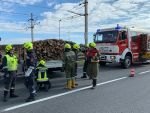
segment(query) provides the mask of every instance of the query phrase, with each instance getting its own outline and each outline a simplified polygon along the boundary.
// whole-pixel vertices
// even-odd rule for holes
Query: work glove
[[[26,72],[25,73],[25,77],[29,77],[34,69],[34,67],[30,66]]]

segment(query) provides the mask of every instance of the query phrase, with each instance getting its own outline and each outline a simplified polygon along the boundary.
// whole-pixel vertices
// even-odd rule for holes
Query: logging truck
[[[50,61],[46,61],[46,65],[50,72],[51,71],[63,71],[62,67],[63,65],[63,64],[62,60],[48,60]]]
[[[128,68],[134,63],[139,62],[141,63],[150,61],[150,32],[142,29],[141,29],[122,27],[118,25],[117,26],[113,28],[103,29],[98,29],[96,33],[94,35],[94,41],[97,45],[97,49],[99,50],[101,54],[100,59],[100,65],[104,66],[107,63],[111,63],[113,62],[120,63],[122,67],[127,68]]]

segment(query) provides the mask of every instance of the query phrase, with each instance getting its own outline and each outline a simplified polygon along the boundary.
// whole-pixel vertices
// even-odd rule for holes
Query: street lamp
[[[60,25],[61,19],[59,19],[59,40],[60,38]]]

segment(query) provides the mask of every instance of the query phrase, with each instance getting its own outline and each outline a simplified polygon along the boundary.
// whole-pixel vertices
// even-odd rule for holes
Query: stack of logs
[[[69,44],[73,45],[73,42],[64,41],[62,40],[52,39],[48,39],[46,40],[36,41],[33,43],[35,52],[38,60],[42,59],[47,60],[61,60],[63,56],[64,46],[65,43],[69,43]],[[15,49],[16,53],[17,51],[18,56],[22,58],[24,50],[23,51],[23,46],[21,45],[14,45]],[[5,45],[1,45],[0,47],[0,51],[6,50],[5,49]]]
[[[53,60],[63,59],[62,58],[63,53],[64,49],[64,44],[66,43],[62,40],[58,40],[54,39],[52,40],[48,40],[38,41],[34,42],[34,47],[36,55],[38,59]]]

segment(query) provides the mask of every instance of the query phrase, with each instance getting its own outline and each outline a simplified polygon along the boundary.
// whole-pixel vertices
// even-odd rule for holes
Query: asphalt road
[[[59,72],[52,73],[55,75],[61,75],[61,78],[56,78],[51,80],[52,84],[52,89],[49,90],[49,92],[44,92],[42,91],[37,94],[36,101],[29,103],[25,103],[24,100],[28,94],[23,84],[23,80],[18,81],[16,92],[20,97],[16,99],[11,99],[7,102],[0,101],[0,112],[11,113],[150,113],[150,65],[143,65],[135,64],[134,67],[136,72],[135,77],[132,78],[128,77],[130,73],[130,69],[123,69],[118,65],[111,64],[104,67],[100,67],[100,72],[98,78],[98,86],[95,90],[90,89],[91,81],[87,79],[79,79],[82,74],[82,68],[78,68],[78,78],[77,80],[79,85],[76,89],[69,91],[64,88],[65,83],[64,74]],[[0,86],[0,95],[2,98],[2,86]]]

